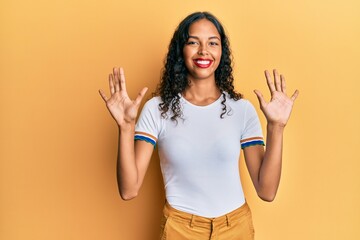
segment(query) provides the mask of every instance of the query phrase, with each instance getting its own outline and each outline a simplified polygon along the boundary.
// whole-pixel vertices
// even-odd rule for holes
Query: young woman
[[[170,44],[161,80],[154,97],[146,103],[135,125],[140,104],[148,88],[141,90],[135,101],[129,98],[126,90],[124,70],[115,68],[109,77],[110,99],[100,90],[101,95],[119,128],[119,146],[117,163],[118,183],[121,196],[125,201],[136,197],[144,178],[154,148],[157,144],[165,187],[166,200],[162,225],[161,238],[170,240],[193,239],[199,240],[204,239],[255,239],[250,210],[246,202],[241,185],[238,167],[240,149],[243,149],[247,167],[258,196],[265,201],[272,201],[276,194],[281,176],[282,149],[283,133],[291,112],[294,101],[298,95],[298,90],[289,98],[286,93],[285,78],[274,69],[272,78],[269,72],[264,72],[271,95],[271,102],[266,102],[260,92],[255,90],[262,110],[267,120],[267,146],[265,152],[261,127],[255,110],[251,103],[234,90],[230,47],[228,39],[220,22],[208,12],[196,12],[186,17],[179,25],[175,32]]]

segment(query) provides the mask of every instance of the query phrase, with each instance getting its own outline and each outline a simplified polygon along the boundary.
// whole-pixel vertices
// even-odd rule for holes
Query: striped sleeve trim
[[[134,139],[137,140],[142,140],[150,143],[155,147],[157,140],[157,138],[147,133],[143,132],[135,132],[135,135]]]
[[[264,141],[262,137],[254,137],[250,138],[244,139],[240,141],[241,145],[242,150],[243,148],[255,145],[263,145],[263,146],[265,145]]]

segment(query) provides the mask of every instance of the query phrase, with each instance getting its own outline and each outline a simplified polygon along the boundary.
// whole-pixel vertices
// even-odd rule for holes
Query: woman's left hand
[[[265,75],[269,89],[271,93],[271,98],[270,102],[266,102],[261,92],[257,90],[254,91],[258,98],[260,105],[260,107],[264,114],[269,124],[273,124],[278,125],[284,127],[287,123],[291,113],[295,99],[296,99],[299,93],[297,89],[291,97],[288,97],[286,93],[286,86],[285,79],[283,75],[279,75],[276,69],[273,70],[274,79],[274,83],[271,78],[271,74],[265,69]]]

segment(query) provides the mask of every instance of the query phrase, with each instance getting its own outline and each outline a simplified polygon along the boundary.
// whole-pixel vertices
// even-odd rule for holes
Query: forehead
[[[220,35],[214,24],[210,21],[206,19],[201,19],[191,24],[189,28],[189,35],[192,36],[206,36],[210,37],[212,36],[216,36],[220,38]]]

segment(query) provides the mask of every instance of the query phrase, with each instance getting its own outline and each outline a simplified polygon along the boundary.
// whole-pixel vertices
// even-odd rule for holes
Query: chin
[[[215,79],[215,75],[213,71],[213,73],[203,73],[199,72],[201,73],[191,73],[188,75],[192,78],[190,79],[198,80],[202,80]]]

